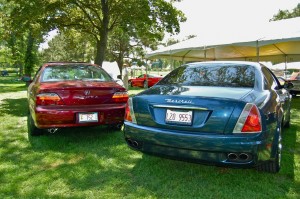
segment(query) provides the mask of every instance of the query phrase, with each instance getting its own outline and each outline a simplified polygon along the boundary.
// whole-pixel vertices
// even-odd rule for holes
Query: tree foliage
[[[58,33],[53,39],[48,42],[48,48],[44,49],[43,49],[41,53],[43,58],[43,62],[56,61],[68,61],[85,62],[89,62],[94,59],[94,48],[92,43],[88,38],[86,34],[84,34],[77,32],[73,30],[66,30],[66,31]]]
[[[147,38],[149,41],[154,40],[161,40],[163,36],[163,32],[166,31],[170,33],[178,33],[180,30],[179,22],[185,20],[183,13],[175,8],[172,4],[173,1],[155,0],[56,0],[51,7],[53,8],[48,19],[60,29],[67,28],[71,28],[77,31],[90,35],[94,38],[96,46],[96,52],[95,63],[100,64],[104,61],[109,35],[114,29],[122,29],[125,33],[130,35],[134,32],[135,36]]]
[[[64,33],[65,42],[69,42],[70,46],[73,45],[71,41],[66,39],[66,32],[76,31],[83,39],[77,44],[88,43],[94,45],[95,53],[95,63],[100,64],[104,61],[110,35],[121,34],[119,39],[129,37],[129,41],[135,40],[140,44],[154,49],[156,42],[162,40],[165,32],[172,34],[179,33],[180,29],[179,23],[186,20],[183,13],[172,5],[175,0],[78,0],[5,0],[0,0],[4,2],[9,11],[7,13],[7,26],[9,30],[8,35],[14,35],[19,42],[26,35],[24,43],[29,48],[22,53],[30,57],[23,59],[28,62],[32,57],[28,50],[29,49],[34,50],[43,41],[43,37],[49,30],[58,29]],[[110,39],[111,44],[115,43],[114,38]],[[85,39],[89,41],[83,41]]]
[[[2,24],[5,28],[3,32],[2,37],[5,42],[6,46],[10,49],[10,59],[13,65],[20,68],[21,75],[23,72],[23,65],[25,70],[25,74],[29,75],[33,72],[33,68],[38,64],[38,56],[37,58],[39,44],[43,41],[43,35],[47,33],[49,29],[47,25],[42,22],[41,18],[45,17],[44,6],[37,1],[32,1],[28,4],[29,1],[21,0],[1,0],[1,11]]]
[[[273,21],[284,19],[299,17],[300,15],[300,2],[295,8],[290,11],[288,10],[279,10],[277,14],[273,15],[273,18],[270,20]]]

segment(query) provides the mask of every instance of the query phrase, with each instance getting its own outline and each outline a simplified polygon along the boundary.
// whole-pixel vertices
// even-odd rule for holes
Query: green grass
[[[172,160],[146,155],[129,149],[126,145],[121,131],[109,131],[103,127],[99,127],[62,130],[54,134],[35,137],[28,137],[26,124],[27,118],[27,111],[26,88],[23,82],[16,82],[10,81],[4,77],[0,77],[0,83],[1,89],[0,96],[0,198],[230,198],[260,198],[300,198],[300,120],[299,116],[300,98],[294,98],[293,103],[291,128],[284,130],[283,141],[283,158],[281,171],[277,174],[262,173],[252,169],[236,169],[202,165]],[[137,93],[142,89],[131,89],[130,93]]]

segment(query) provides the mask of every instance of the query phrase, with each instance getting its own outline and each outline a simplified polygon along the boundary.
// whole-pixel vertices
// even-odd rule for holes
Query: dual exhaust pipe
[[[252,159],[252,158],[251,154],[245,153],[229,153],[228,152],[227,157],[229,161],[238,162],[246,162]]]

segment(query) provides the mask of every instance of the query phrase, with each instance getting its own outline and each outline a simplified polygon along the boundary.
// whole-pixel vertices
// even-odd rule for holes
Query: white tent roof
[[[249,35],[246,34],[242,37],[237,38],[233,35],[225,38],[203,38],[197,37],[169,46],[152,52],[146,55],[147,59],[165,58],[186,61],[220,60],[234,60],[257,61],[259,56],[259,61],[271,61],[274,63],[300,61],[300,17],[289,19],[279,21],[271,22],[266,26],[265,30],[260,30],[260,32]],[[242,30],[248,33],[250,29],[248,30]]]

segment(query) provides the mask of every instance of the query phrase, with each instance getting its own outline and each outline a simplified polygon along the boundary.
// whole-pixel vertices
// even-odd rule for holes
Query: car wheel
[[[271,173],[275,173],[279,172],[281,165],[281,158],[282,148],[282,144],[281,129],[278,138],[275,159],[267,162],[258,166],[257,169],[257,170]]]
[[[36,136],[41,135],[43,134],[43,130],[36,127],[33,120],[31,115],[29,114],[31,113],[28,113],[27,120],[27,124],[28,134],[32,136]]]
[[[148,82],[146,81],[144,81],[143,86],[144,88],[148,88]]]

